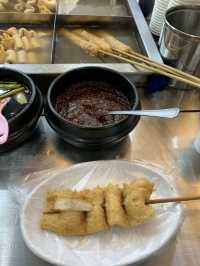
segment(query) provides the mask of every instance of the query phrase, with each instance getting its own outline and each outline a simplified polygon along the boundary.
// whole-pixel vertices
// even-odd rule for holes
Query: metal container
[[[165,62],[175,67],[184,71],[200,77],[200,6],[188,5],[180,5],[182,6],[171,7],[166,13],[165,18],[165,22],[159,43],[160,43],[160,52]],[[174,86],[184,89],[188,89],[192,87],[179,82],[173,83]]]
[[[63,0],[60,0],[59,5],[58,12],[54,14],[35,14],[13,13],[0,13],[0,29],[6,29],[12,26],[23,27],[40,31],[47,31],[51,33],[49,36],[49,49],[42,49],[43,53],[41,56],[36,49],[38,59],[35,63],[21,64],[12,64],[10,67],[38,77],[44,80],[48,76],[55,76],[75,68],[88,65],[93,66],[100,66],[107,67],[112,69],[129,75],[133,77],[135,82],[140,85],[146,83],[146,76],[151,73],[141,68],[137,68],[132,65],[110,58],[91,57],[80,48],[61,36],[59,30],[62,28],[73,26],[81,26],[106,30],[114,35],[118,39],[132,47],[136,51],[147,56],[152,59],[158,62],[163,62],[144,17],[138,4],[137,0],[128,0],[124,1],[120,0],[104,0],[99,4],[99,0],[72,0],[73,3],[76,3],[76,7],[67,14],[63,11],[70,4]],[[113,9],[109,11],[108,6],[120,6],[121,11],[121,5],[126,12],[115,13]],[[48,58],[44,60],[46,54]],[[84,4],[87,3],[88,9]],[[63,9],[59,8],[63,5]]]

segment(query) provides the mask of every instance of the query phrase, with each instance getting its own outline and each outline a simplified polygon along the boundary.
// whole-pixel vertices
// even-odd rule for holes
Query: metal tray
[[[3,12],[12,12],[23,13],[25,9],[29,9],[29,11],[27,12],[29,13],[25,12],[27,14],[31,14],[29,12],[36,13],[40,12],[39,8],[38,8],[37,4],[29,2],[28,5],[29,6],[23,5],[24,3],[25,5],[25,1],[13,0],[8,0],[6,1],[2,1],[0,4],[0,13]],[[57,9],[58,3],[59,0],[54,1],[56,2],[55,8],[48,10],[53,13],[57,13]],[[22,7],[17,10],[16,7],[16,5],[20,5],[22,3]],[[30,8],[33,8],[32,12],[31,10],[30,12]]]
[[[126,6],[125,1],[121,0],[100,0],[102,1],[96,0],[70,0],[68,1],[64,0],[60,0],[58,6],[58,14],[62,14],[81,15],[90,15],[119,16],[128,16],[129,14],[128,10]]]
[[[64,64],[68,63],[73,64],[98,63],[100,64],[105,63],[119,63],[119,60],[109,57],[99,57],[91,56],[78,46],[73,44],[70,40],[66,39],[60,32],[60,28],[58,28],[56,32],[55,60],[54,61],[55,63]],[[110,22],[106,23],[101,23],[89,25],[87,24],[83,27],[93,33],[96,30],[102,29],[116,37],[119,40],[125,43],[131,47],[136,51],[140,52],[141,50],[137,41],[137,39],[129,20],[129,18],[127,21],[122,23],[118,22],[114,22],[111,24]],[[65,24],[69,29],[72,24]],[[77,25],[81,23],[77,21]]]
[[[100,27],[114,33],[115,36],[129,45],[139,52],[157,61],[163,62],[162,61],[155,43],[136,0],[129,0],[125,1],[129,15],[120,16],[82,15],[73,15],[53,14],[49,15],[45,14],[27,14],[11,13],[0,13],[0,26],[3,27],[14,24],[18,27],[23,25],[25,27],[40,28],[40,27],[49,29],[52,33],[52,46],[48,48],[49,56],[49,60],[41,63],[42,64],[8,65],[12,68],[16,68],[28,74],[37,75],[56,75],[64,72],[72,68],[88,65],[96,65],[108,67],[119,71],[123,73],[132,74],[147,74],[149,72],[136,68],[129,64],[125,64],[109,58],[102,58],[92,57],[88,55],[81,49],[60,36],[59,32],[60,28],[72,25],[83,25],[89,27]],[[1,68],[5,65],[0,65]],[[110,3],[109,0],[106,1]]]
[[[54,43],[54,23],[55,17],[52,15],[48,15],[46,16],[39,14],[23,15],[15,12],[13,16],[12,16],[8,13],[2,13],[4,14],[0,14],[0,30],[5,30],[10,28],[11,27],[16,27],[17,29],[21,28],[25,28],[28,30],[33,30],[37,33],[41,33],[47,35],[37,40],[40,42],[41,47],[29,50],[31,51],[25,51],[27,58],[30,53],[32,58],[31,64],[51,64],[52,62],[52,54]]]

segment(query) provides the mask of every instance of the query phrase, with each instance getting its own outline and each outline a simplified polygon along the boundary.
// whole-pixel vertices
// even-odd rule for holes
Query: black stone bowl
[[[29,88],[30,92],[30,97],[28,103],[18,112],[12,118],[8,119],[9,129],[9,135],[8,139],[6,143],[0,146],[0,153],[5,152],[18,146],[32,135],[33,131],[36,127],[39,118],[42,112],[43,108],[43,98],[40,91],[36,88],[34,83],[30,77],[23,73],[18,71],[7,68],[0,68],[0,79],[7,79],[11,80],[16,81],[25,85]],[[10,107],[8,103],[8,106],[6,106],[4,111],[5,113],[6,107],[8,113],[9,108],[13,109],[15,107],[13,106]]]
[[[140,109],[140,103],[137,91],[134,85],[123,75],[115,71],[101,67],[82,67],[67,72],[57,77],[52,83],[48,91],[47,98],[45,105],[45,115],[49,124],[57,133],[64,140],[74,146],[89,149],[97,149],[107,147],[110,145],[114,145],[122,141],[136,126],[139,120],[139,116],[129,116],[123,120],[116,124],[97,128],[92,128],[80,126],[67,121],[55,110],[55,105],[58,95],[62,94],[62,92],[73,84],[88,81],[103,81],[121,90],[125,96],[129,99],[132,109]]]

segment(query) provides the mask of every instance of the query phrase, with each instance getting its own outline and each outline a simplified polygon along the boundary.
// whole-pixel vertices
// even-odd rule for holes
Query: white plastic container
[[[169,4],[169,0],[156,0],[154,6],[151,19],[150,22],[150,28],[152,33],[157,36],[161,36],[160,35],[164,21],[164,16]]]
[[[168,8],[179,5],[190,5],[195,4],[195,5],[199,4],[200,6],[200,0],[170,0],[169,3]]]

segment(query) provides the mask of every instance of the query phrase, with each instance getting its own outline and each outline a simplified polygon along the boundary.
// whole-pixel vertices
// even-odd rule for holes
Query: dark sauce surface
[[[94,128],[116,124],[127,117],[126,115],[105,115],[110,111],[127,110],[131,109],[130,103],[126,96],[118,89],[114,88],[110,85],[106,83],[102,82],[92,81],[77,83],[66,89],[64,93],[58,96],[56,100],[55,107],[56,111],[65,119],[71,123],[86,127],[90,127]]]

